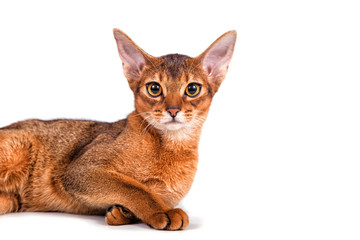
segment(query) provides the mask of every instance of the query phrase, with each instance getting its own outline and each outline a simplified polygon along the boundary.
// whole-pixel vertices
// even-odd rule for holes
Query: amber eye
[[[150,96],[155,97],[156,97],[160,96],[162,92],[162,88],[161,88],[160,84],[159,84],[155,82],[151,83],[150,83],[145,86],[147,86],[147,90],[150,95]]]
[[[201,87],[201,85],[200,84],[192,83],[190,84],[186,87],[185,94],[191,97],[195,97],[196,96],[200,93]]]

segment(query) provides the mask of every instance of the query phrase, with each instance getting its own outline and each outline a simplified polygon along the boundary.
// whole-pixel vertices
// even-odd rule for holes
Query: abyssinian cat
[[[126,119],[111,123],[77,120],[54,120],[50,121],[30,120],[15,123],[0,129],[0,214],[12,212],[39,211],[58,211],[79,214],[103,214],[107,223],[111,225],[120,225],[141,221],[156,229],[177,230],[184,229],[189,223],[187,214],[180,209],[174,208],[190,189],[197,168],[198,156],[198,144],[202,125],[206,119],[211,102],[225,76],[233,53],[236,40],[236,31],[226,32],[201,54],[197,57],[193,58],[184,55],[172,54],[159,57],[153,57],[142,50],[122,31],[114,28],[114,33],[125,76],[135,97],[135,109]]]

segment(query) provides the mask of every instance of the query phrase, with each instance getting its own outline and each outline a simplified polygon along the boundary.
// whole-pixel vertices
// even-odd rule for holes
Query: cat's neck
[[[147,123],[141,115],[137,111],[133,111],[127,118],[129,127],[134,130],[134,134],[141,138],[156,142],[166,149],[171,150],[193,149],[197,149],[200,138],[201,131],[201,127],[193,128],[184,128],[177,130],[169,130],[165,131],[157,129]]]

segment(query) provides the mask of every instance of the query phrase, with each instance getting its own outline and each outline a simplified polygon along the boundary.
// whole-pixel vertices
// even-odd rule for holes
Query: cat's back
[[[30,120],[19,121],[4,127],[0,129],[1,130],[21,130],[39,134],[43,133],[48,135],[52,133],[56,133],[60,134],[64,132],[75,131],[84,129],[88,129],[96,125],[109,125],[110,123],[101,122],[86,120],[59,119],[51,120],[29,119]]]
[[[49,120],[29,119],[31,120],[20,121],[12,124],[5,127],[0,128],[0,131],[21,131],[41,137],[54,137],[59,139],[64,138],[71,139],[69,138],[93,137],[100,134],[108,134],[112,136],[116,136],[120,134],[124,128],[126,124],[126,120],[122,120],[113,123],[85,120],[59,119],[53,120]]]
[[[107,139],[114,139],[122,132],[127,122],[123,120],[113,123],[84,120],[79,120],[61,119],[46,121],[33,119],[29,120],[21,121],[0,129],[0,137],[6,138],[12,142],[25,141],[32,145],[36,145],[37,150],[42,153],[44,158],[55,158],[53,156],[71,161],[80,151],[100,136],[106,136]]]

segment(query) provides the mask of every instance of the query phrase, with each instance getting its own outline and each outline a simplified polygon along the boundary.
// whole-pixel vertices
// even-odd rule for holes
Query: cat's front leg
[[[186,227],[189,222],[187,214],[180,209],[172,209],[165,212],[160,212],[156,214],[152,219],[149,219],[148,225],[152,227],[157,229],[176,230],[182,229]],[[134,214],[130,212],[130,210],[120,205],[116,205],[109,208],[105,216],[105,220],[107,224],[112,225],[125,225],[135,223],[141,221]]]
[[[139,219],[128,209],[120,205],[113,205],[115,206],[111,206],[107,211],[105,215],[105,220],[107,224],[112,225],[125,225],[135,223],[139,221]]]
[[[180,209],[171,209],[156,195],[151,192],[146,186],[133,179],[128,176],[116,172],[103,169],[92,170],[92,169],[77,168],[73,166],[69,168],[64,177],[64,186],[66,190],[78,200],[91,207],[107,209],[110,207],[118,205],[123,206],[122,208],[113,207],[110,212],[117,213],[113,216],[106,215],[107,222],[113,225],[118,225],[127,224],[137,219],[139,219],[153,228],[165,230],[180,230],[185,228],[189,223],[188,216]]]

